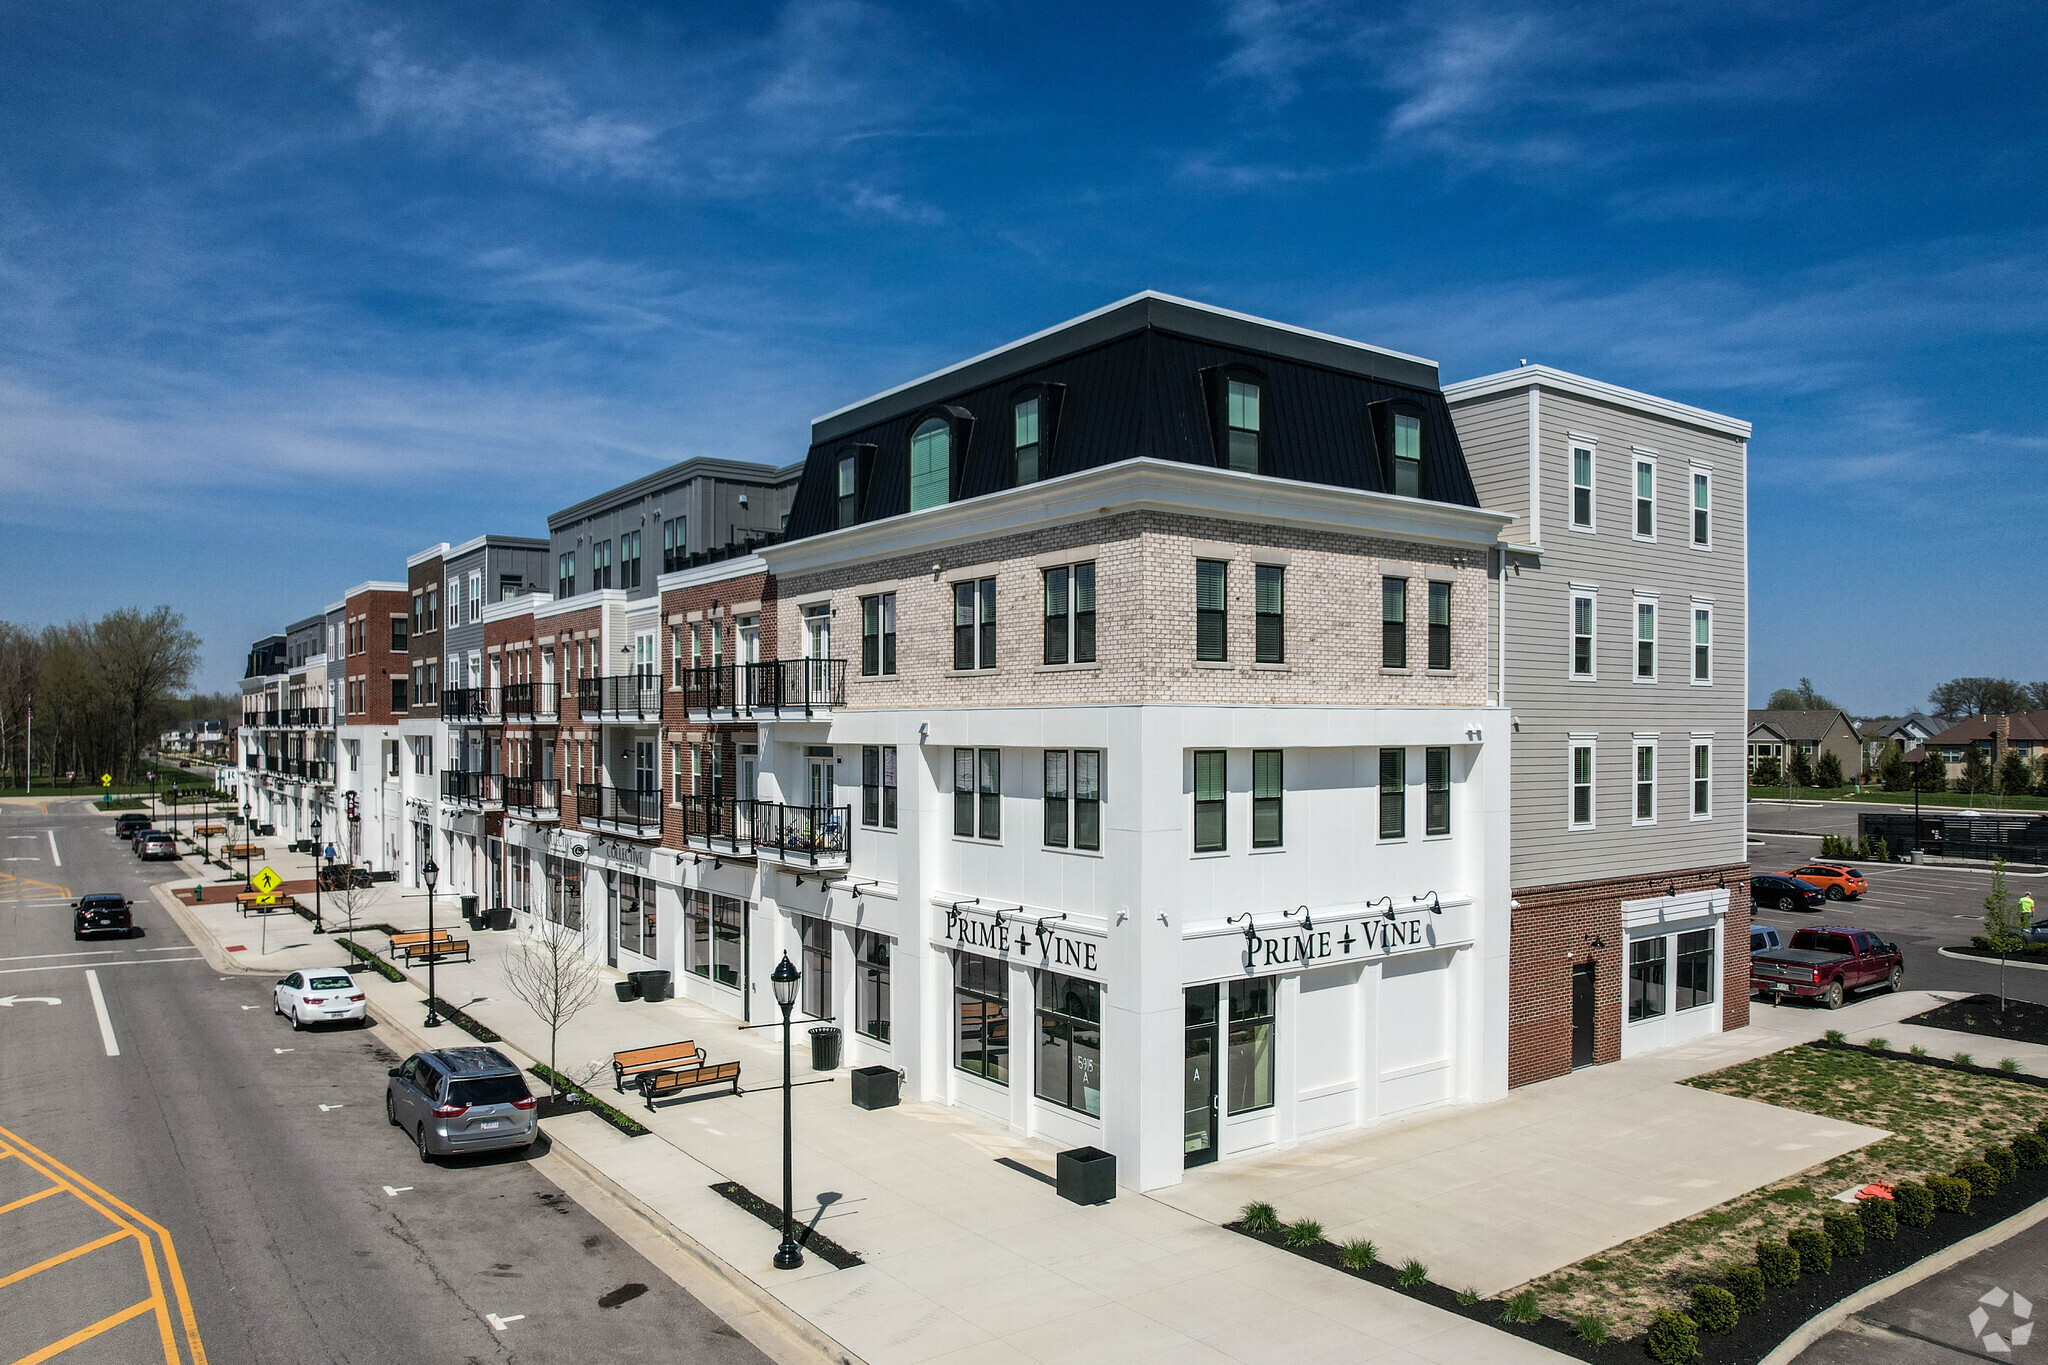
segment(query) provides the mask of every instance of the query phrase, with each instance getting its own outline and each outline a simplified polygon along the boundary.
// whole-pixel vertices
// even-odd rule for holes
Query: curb
[[[1937,948],[1938,955],[1948,959],[1995,967],[2001,965],[1997,959],[1958,952],[1945,947]],[[2036,971],[2048,971],[2048,964],[2028,962],[2009,957],[2004,963],[2006,967]]]
[[[269,970],[245,967],[233,961],[218,940],[178,900],[170,888],[184,883],[180,880],[151,884],[151,893],[217,973],[247,977],[270,976]]]
[[[1946,1270],[1980,1252],[1998,1244],[2048,1218],[2048,1199],[2015,1215],[1856,1292],[1811,1319],[1765,1356],[1758,1365],[1788,1365],[1803,1351],[1855,1313]]]

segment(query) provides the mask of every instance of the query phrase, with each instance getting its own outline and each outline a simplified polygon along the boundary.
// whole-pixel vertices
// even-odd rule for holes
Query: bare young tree
[[[548,1026],[551,1094],[560,1096],[556,1050],[559,1032],[591,1002],[601,981],[595,961],[587,955],[588,933],[548,919],[541,919],[504,963],[503,973],[510,991]]]
[[[145,733],[152,732],[174,693],[187,687],[199,663],[200,638],[186,627],[184,617],[165,605],[146,612],[128,608],[111,612],[93,626],[98,667],[111,702],[119,708],[127,733],[127,760],[131,776],[137,770]]]

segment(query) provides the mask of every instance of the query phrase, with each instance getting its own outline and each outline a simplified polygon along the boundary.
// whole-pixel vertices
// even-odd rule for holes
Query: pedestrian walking
[[[2018,903],[2020,929],[2024,934],[2031,926],[2031,922],[2034,906],[2034,901],[2030,892],[2024,892]]]

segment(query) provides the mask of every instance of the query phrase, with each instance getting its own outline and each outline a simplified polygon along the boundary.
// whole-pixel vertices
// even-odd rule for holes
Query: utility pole
[[[27,743],[25,751],[25,794],[32,795],[33,775],[33,703],[31,695],[28,702],[26,719],[27,725]]]

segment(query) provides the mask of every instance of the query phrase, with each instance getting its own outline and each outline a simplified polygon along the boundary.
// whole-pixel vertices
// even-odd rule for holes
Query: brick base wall
[[[1723,932],[1722,1025],[1727,1030],[1745,1027],[1749,1018],[1748,932],[1750,917],[1749,866],[1746,862],[1515,891],[1510,948],[1509,1086],[1513,1088],[1565,1074],[1571,1069],[1572,1013],[1571,984],[1574,965],[1596,964],[1595,1063],[1602,1064],[1619,1059],[1624,992],[1616,987],[1626,971],[1621,903],[1662,894],[1673,884],[1686,891],[1714,885],[1724,876],[1731,895]]]

